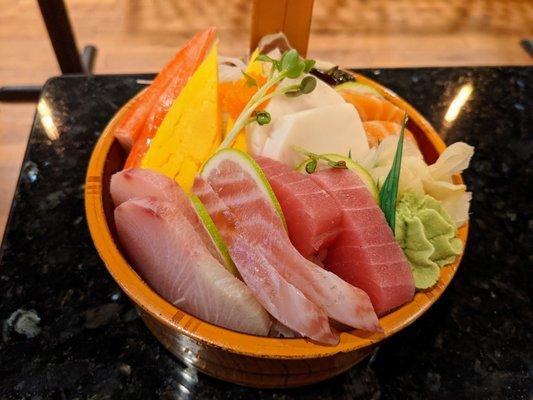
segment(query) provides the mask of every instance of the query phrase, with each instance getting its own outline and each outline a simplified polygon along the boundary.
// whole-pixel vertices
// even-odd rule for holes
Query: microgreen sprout
[[[266,111],[259,111],[255,113],[255,121],[260,125],[265,125],[271,122],[271,114]]]
[[[258,90],[251,98],[235,121],[234,125],[219,147],[219,149],[229,147],[233,142],[238,134],[247,124],[256,122],[262,126],[271,122],[271,117],[269,113],[265,111],[261,111],[254,113],[257,108],[268,100],[277,95],[285,95],[290,97],[294,97],[310,93],[316,88],[316,78],[312,76],[306,76],[298,83],[281,88],[279,87],[279,83],[287,78],[292,79],[296,79],[309,72],[315,64],[314,60],[304,60],[294,48],[285,52],[278,61],[265,54],[261,54],[254,60],[272,64],[269,75],[266,81],[263,85],[259,86],[256,80],[248,74],[242,72],[248,86],[257,86]]]
[[[319,161],[325,162],[328,166],[332,168],[343,169],[347,169],[346,161],[342,160],[337,161],[333,160],[326,155],[313,153],[302,148],[298,146],[293,146],[294,150],[306,156],[308,161],[305,161],[305,169],[308,174],[315,172]]]

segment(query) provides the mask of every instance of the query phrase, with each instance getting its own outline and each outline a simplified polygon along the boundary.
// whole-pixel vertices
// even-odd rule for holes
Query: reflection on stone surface
[[[445,123],[450,124],[457,118],[463,107],[470,97],[474,89],[472,83],[468,83],[461,86],[456,96],[452,99],[444,117]]]
[[[47,102],[43,97],[38,104],[37,109],[39,117],[45,133],[47,137],[51,140],[57,140],[59,137],[59,133],[57,128],[54,122],[50,108]]]

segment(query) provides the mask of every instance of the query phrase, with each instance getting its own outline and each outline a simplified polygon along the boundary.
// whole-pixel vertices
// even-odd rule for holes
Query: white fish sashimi
[[[147,283],[165,299],[179,308],[205,321],[236,331],[258,335],[267,335],[270,329],[271,321],[267,313],[256,300],[247,286],[228,272],[209,252],[193,227],[178,208],[173,204],[148,197],[128,200],[115,209],[115,221],[121,244],[136,270]]]
[[[317,85],[313,91],[305,96],[293,97],[289,97],[282,95],[275,96],[264,109],[272,116],[272,123],[264,125],[255,124],[251,124],[246,128],[247,144],[249,151],[255,155],[261,155],[266,141],[270,136],[273,128],[273,124],[283,116],[297,112],[336,104],[345,104],[344,99],[339,95],[335,89],[319,79],[317,79]],[[298,83],[304,78],[286,79],[279,85],[282,88]]]
[[[354,106],[348,103],[336,104],[288,114],[272,122],[270,136],[265,140],[261,155],[280,161],[294,168],[307,157],[295,151],[295,147],[301,147],[311,152],[318,153],[334,153],[344,155],[351,154],[355,159],[359,159],[367,153],[369,149],[366,135],[360,118]]]

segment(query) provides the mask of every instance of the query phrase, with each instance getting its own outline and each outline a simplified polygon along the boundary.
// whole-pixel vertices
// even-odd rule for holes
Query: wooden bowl
[[[131,100],[112,119],[98,141],[91,157],[86,178],[85,201],[88,224],[95,246],[111,275],[136,305],[144,322],[160,342],[171,352],[185,362],[214,377],[246,386],[270,388],[294,387],[314,383],[334,376],[348,369],[364,358],[383,340],[414,322],[438,299],[452,279],[459,265],[461,256],[457,257],[454,263],[442,269],[439,282],[430,290],[417,292],[412,301],[380,319],[384,333],[372,334],[358,330],[342,333],[338,346],[322,346],[301,338],[289,339],[259,337],[235,332],[205,322],[180,310],[159,296],[135,272],[121,252],[114,224],[112,203],[109,191],[110,176],[122,168],[126,155],[113,135],[117,119],[131,106]],[[445,144],[429,123],[411,106],[398,96],[370,79],[356,74],[358,80],[375,88],[386,98],[409,114],[408,127],[415,136],[427,162],[432,163],[445,148]],[[468,229],[467,224],[459,229],[459,237],[466,244]],[[456,175],[456,183],[462,182],[461,177]]]

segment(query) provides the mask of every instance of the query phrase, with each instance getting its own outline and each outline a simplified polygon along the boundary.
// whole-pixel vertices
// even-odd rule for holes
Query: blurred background
[[[532,60],[519,41],[533,38],[533,0],[315,0],[309,47],[309,57],[334,61],[344,66],[368,68],[477,65],[532,65]],[[210,25],[218,26],[220,35],[220,53],[228,55],[244,55],[248,49],[251,1],[245,0],[65,0],[79,48],[91,43],[99,49],[93,72],[100,74],[113,73],[155,72],[171,57],[183,42],[195,32]],[[43,84],[48,77],[60,74],[36,1],[32,0],[0,0],[0,86],[12,84]],[[31,125],[35,103],[13,104],[0,103],[0,236],[3,231]]]

